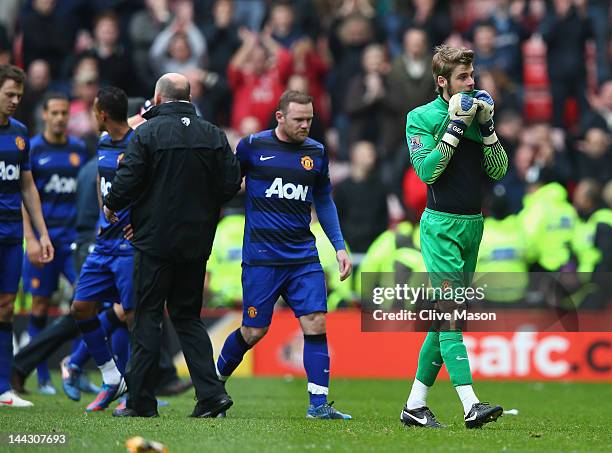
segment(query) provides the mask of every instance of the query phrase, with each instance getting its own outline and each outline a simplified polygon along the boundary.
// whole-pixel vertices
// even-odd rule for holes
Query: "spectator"
[[[152,73],[149,56],[149,50],[156,38],[169,24],[171,20],[171,14],[168,7],[167,0],[143,0],[146,8],[134,14],[129,23],[129,31],[128,35],[130,40],[135,70],[139,80],[143,83],[146,93],[152,92],[155,82],[155,78]]]
[[[524,125],[523,120],[519,113],[515,110],[507,110],[501,114],[497,114],[496,127],[496,131],[499,139],[507,153],[510,161],[512,160],[519,145],[521,134],[522,134]]]
[[[53,78],[57,78],[62,67],[65,56],[70,54],[70,43],[66,35],[64,25],[53,15],[57,5],[55,0],[32,0],[32,11],[25,14],[21,19],[21,31],[23,35],[23,55],[25,67],[29,67],[31,62],[38,59],[42,59],[48,62]]]
[[[447,3],[436,0],[412,0],[413,7],[413,11],[410,17],[410,26],[422,28],[427,31],[428,41],[434,47],[443,43],[450,34],[451,30],[453,29],[452,25],[450,12]]]
[[[553,126],[557,128],[564,128],[563,122],[566,102],[569,97],[573,96],[577,99],[580,115],[586,115],[589,109],[586,99],[586,62],[585,49],[586,41],[592,37],[592,27],[583,2],[581,6],[575,6],[571,0],[553,0],[553,10],[548,13],[541,26],[540,31],[547,46],[547,65],[553,104]]]
[[[276,107],[277,102],[285,88],[288,79],[291,74],[293,63],[291,54],[274,41],[269,35],[264,34],[260,36],[245,29],[241,29],[241,36],[243,43],[232,59],[228,67],[228,80],[233,92],[233,103],[231,125],[233,129],[238,129],[243,118],[254,115],[262,126],[268,123],[270,116]]]
[[[411,28],[404,33],[402,54],[394,60],[388,77],[389,89],[388,101],[387,105],[390,110],[390,114],[384,123],[383,146],[385,153],[394,154],[401,149],[405,149],[405,133],[406,113],[418,106],[425,104],[433,99],[435,95],[435,86],[431,71],[431,56],[425,30],[417,28]]]
[[[526,192],[527,180],[533,168],[534,154],[533,148],[528,144],[522,141],[516,149],[512,160],[513,164],[509,166],[507,174],[500,183],[505,189],[507,197],[509,213],[514,214],[518,213],[523,208],[523,200]]]
[[[334,199],[336,204],[340,221],[342,225],[345,238],[353,253],[365,253],[376,237],[386,230],[388,226],[387,194],[375,169],[376,163],[376,152],[373,142],[359,141],[352,146],[350,156],[350,176],[335,187]]]
[[[589,97],[589,100],[592,110],[585,120],[586,124],[586,128],[593,127],[600,127],[605,128],[612,133],[612,79],[611,79],[604,82],[601,86],[598,94]]]
[[[387,107],[385,100],[386,95],[395,96],[395,93],[389,93],[388,78],[389,66],[384,47],[378,44],[372,44],[364,50],[362,61],[362,73],[353,77],[348,86],[345,106],[345,110],[349,120],[348,137],[348,143],[350,147],[356,142],[365,140],[372,142],[377,146],[382,142],[383,125],[390,111]]]
[[[292,47],[294,43],[300,39],[303,35],[303,34],[295,20],[295,14],[292,5],[286,1],[280,1],[272,6],[270,13],[270,19],[266,27],[269,27],[272,37],[284,47],[288,49]]]
[[[204,25],[204,34],[208,49],[208,70],[216,73],[225,78],[228,65],[232,57],[241,45],[241,41],[238,32],[238,25],[233,21],[234,3],[230,0],[216,0],[213,6],[212,13],[212,23]]]
[[[506,0],[497,0],[491,16],[490,20],[496,31],[496,41],[495,45],[499,59],[500,66],[511,80],[517,84],[521,84],[523,79],[523,70],[522,45],[530,36],[530,32],[523,26],[522,21],[523,17],[524,1]]]
[[[601,187],[597,180],[586,178],[579,181],[574,191],[573,198],[573,205],[579,217],[584,221],[588,220],[591,215],[601,207]]]
[[[329,102],[329,97],[325,90],[326,77],[329,70],[330,60],[327,48],[319,46],[319,49],[315,49],[315,45],[311,38],[305,36],[294,43],[291,50],[293,55],[293,70],[294,74],[303,75],[307,80],[309,93],[313,98],[313,106],[316,113],[315,118],[325,125],[329,125],[331,120],[331,114]]]
[[[151,65],[157,76],[171,72],[182,73],[189,69],[200,67],[206,52],[206,42],[203,35],[193,22],[193,4],[185,0],[179,0],[175,5],[175,17],[171,24],[164,29],[155,39],[150,50]]]
[[[50,69],[46,60],[34,60],[28,68],[23,98],[20,103],[15,114],[15,118],[25,123],[31,135],[35,135],[42,131],[43,124],[42,121],[42,110],[41,102],[50,84]]]
[[[598,128],[590,128],[586,133],[583,141],[578,141],[576,145],[577,152],[576,159],[577,168],[574,175],[579,179],[591,178],[603,184],[612,179],[612,155],[610,134],[605,130]]]
[[[94,36],[93,47],[86,53],[95,57],[98,63],[98,67],[100,82],[104,85],[108,85],[120,87],[126,91],[129,95],[134,95],[135,84],[133,83],[134,77],[134,70],[132,66],[132,60],[130,55],[120,42],[119,20],[117,15],[112,12],[104,12],[96,17],[94,23],[93,38]]]
[[[478,23],[474,28],[473,37],[474,44],[475,62],[477,65],[479,71],[487,71],[496,68],[500,66],[500,56],[496,50],[495,43],[497,36],[496,30],[493,24],[488,21]]]
[[[89,150],[95,150],[97,145],[99,132],[95,118],[92,111],[93,103],[99,88],[99,76],[97,60],[91,56],[83,56],[78,63],[74,71],[73,84],[73,94],[74,98],[70,104],[68,128],[68,134],[77,136],[85,141]]]

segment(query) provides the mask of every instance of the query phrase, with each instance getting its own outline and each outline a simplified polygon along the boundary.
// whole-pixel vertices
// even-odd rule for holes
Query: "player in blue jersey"
[[[267,334],[276,301],[282,295],[299,320],[304,334],[303,361],[307,376],[310,402],[306,417],[325,419],[351,419],[350,415],[341,413],[327,402],[329,383],[330,361],[327,344],[325,314],[327,310],[325,279],[318,255],[314,237],[310,230],[311,207],[313,203],[324,231],[336,250],[342,281],[351,274],[352,265],[344,243],[335,206],[332,199],[328,168],[328,157],[322,145],[308,137],[313,117],[312,97],[296,91],[287,91],[281,96],[276,114],[277,128],[242,138],[237,147],[242,173],[246,178],[246,218],[243,245],[243,322],[241,327],[228,336],[218,359],[217,368],[220,379],[225,381],[241,362],[245,353]]]
[[[13,355],[13,339],[12,332],[13,306],[21,276],[23,256],[23,235],[22,202],[30,217],[38,234],[41,247],[38,259],[42,265],[53,261],[54,251],[44,222],[38,193],[30,169],[28,132],[26,126],[10,117],[14,113],[23,95],[25,76],[22,70],[12,65],[0,65],[0,407],[23,407],[32,406],[31,402],[22,399],[13,392],[9,384]]]
[[[132,290],[133,248],[129,240],[131,236],[131,228],[129,222],[129,208],[116,212],[118,222],[109,223],[100,209],[99,230],[93,250],[86,259],[80,274],[71,310],[91,355],[102,373],[103,385],[95,400],[85,408],[87,412],[103,410],[126,391],[125,382],[106,341],[104,322],[117,323],[113,310],[104,311],[110,318],[101,320],[97,315],[97,305],[101,302],[110,301],[122,304],[125,320],[130,324],[132,317]],[[133,133],[127,122],[128,99],[123,91],[114,87],[106,87],[99,91],[94,101],[93,110],[100,129],[107,132],[99,141],[97,154],[98,164],[98,179],[100,191],[100,207],[102,197],[109,192],[118,164],[123,157],[129,141]]]
[[[23,212],[27,256],[24,260],[23,274],[24,290],[32,294],[32,308],[28,331],[32,339],[46,326],[48,308],[51,296],[57,288],[60,274],[64,275],[71,285],[75,283],[76,275],[71,245],[77,236],[75,228],[77,176],[80,169],[87,162],[87,152],[84,142],[77,138],[67,135],[69,100],[66,95],[59,93],[51,93],[44,98],[43,106],[44,131],[30,140],[30,165],[33,177],[40,196],[43,215],[55,252],[54,261],[45,265],[39,262],[41,247],[37,233],[33,229],[27,212]],[[37,369],[39,393],[55,395],[56,391],[52,385],[46,361],[39,364]]]

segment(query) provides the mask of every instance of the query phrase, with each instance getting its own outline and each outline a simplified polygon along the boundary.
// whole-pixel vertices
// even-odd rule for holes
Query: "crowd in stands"
[[[403,221],[415,226],[425,206],[426,188],[411,169],[405,138],[406,112],[436,97],[430,62],[434,47],[443,43],[474,49],[477,87],[489,91],[495,100],[496,130],[509,156],[510,167],[507,175],[496,187],[488,184],[484,214],[497,220],[513,216],[525,231],[527,248],[534,248],[556,221],[567,232],[547,247],[565,247],[574,257],[581,254],[569,245],[582,233],[591,235],[591,247],[608,248],[593,266],[609,271],[610,216],[598,215],[594,228],[608,239],[595,238],[595,232],[579,233],[599,213],[612,209],[612,13],[609,0],[119,0],[1,0],[0,5],[0,63],[13,62],[26,70],[28,76],[24,98],[15,116],[27,125],[32,135],[41,131],[41,101],[47,90],[64,91],[71,96],[69,133],[84,138],[93,156],[98,132],[90,109],[99,86],[118,85],[134,98],[150,99],[156,78],[168,71],[184,73],[191,82],[193,101],[201,116],[226,129],[234,147],[239,137],[274,126],[274,113],[280,94],[289,87],[310,93],[314,98],[315,118],[310,136],[326,145],[339,215],[347,243],[360,261],[377,238]],[[524,257],[531,270],[535,264],[546,270],[558,270],[568,262],[546,263],[547,249]],[[533,220],[534,213],[555,206],[565,206],[544,219]],[[608,223],[607,233],[597,224]]]

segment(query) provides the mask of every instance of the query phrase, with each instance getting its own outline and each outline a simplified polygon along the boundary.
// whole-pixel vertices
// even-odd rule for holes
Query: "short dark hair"
[[[43,99],[43,109],[46,110],[48,109],[49,103],[52,100],[61,100],[65,101],[69,103],[70,102],[69,98],[66,94],[59,92],[52,92],[47,94],[46,94]]]
[[[313,102],[313,98],[309,95],[302,92],[297,91],[293,90],[288,90],[283,93],[280,98],[278,108],[283,114],[286,114],[288,109],[289,104],[292,102],[305,105]]]
[[[448,45],[444,44],[435,48],[435,53],[432,59],[432,71],[436,87],[440,95],[442,94],[442,87],[438,86],[437,77],[441,76],[450,81],[453,70],[460,65],[468,65],[473,64],[474,58],[474,52],[471,50],[463,47],[459,48],[452,47]]]
[[[0,64],[0,87],[3,86],[6,80],[14,80],[17,84],[22,85],[25,83],[26,76],[23,70],[16,66],[9,64]]]
[[[162,76],[158,81],[156,85],[156,91],[160,94],[162,98],[171,101],[189,101],[190,95],[190,85],[188,81],[185,83],[176,83],[168,77]]]
[[[128,99],[126,93],[120,88],[112,86],[108,86],[100,89],[96,96],[98,100],[98,109],[107,113],[112,120],[119,122],[127,121],[128,103]]]

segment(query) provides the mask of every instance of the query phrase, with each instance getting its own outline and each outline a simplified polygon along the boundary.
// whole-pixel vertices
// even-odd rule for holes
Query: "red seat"
[[[540,62],[536,60],[526,60],[524,64],[523,71],[524,82],[525,88],[547,88],[549,84],[547,69],[547,66],[545,62]]]
[[[550,94],[546,91],[536,91],[526,90],[525,94],[524,109],[524,116],[527,122],[534,122],[549,121],[552,117],[552,100]]]

